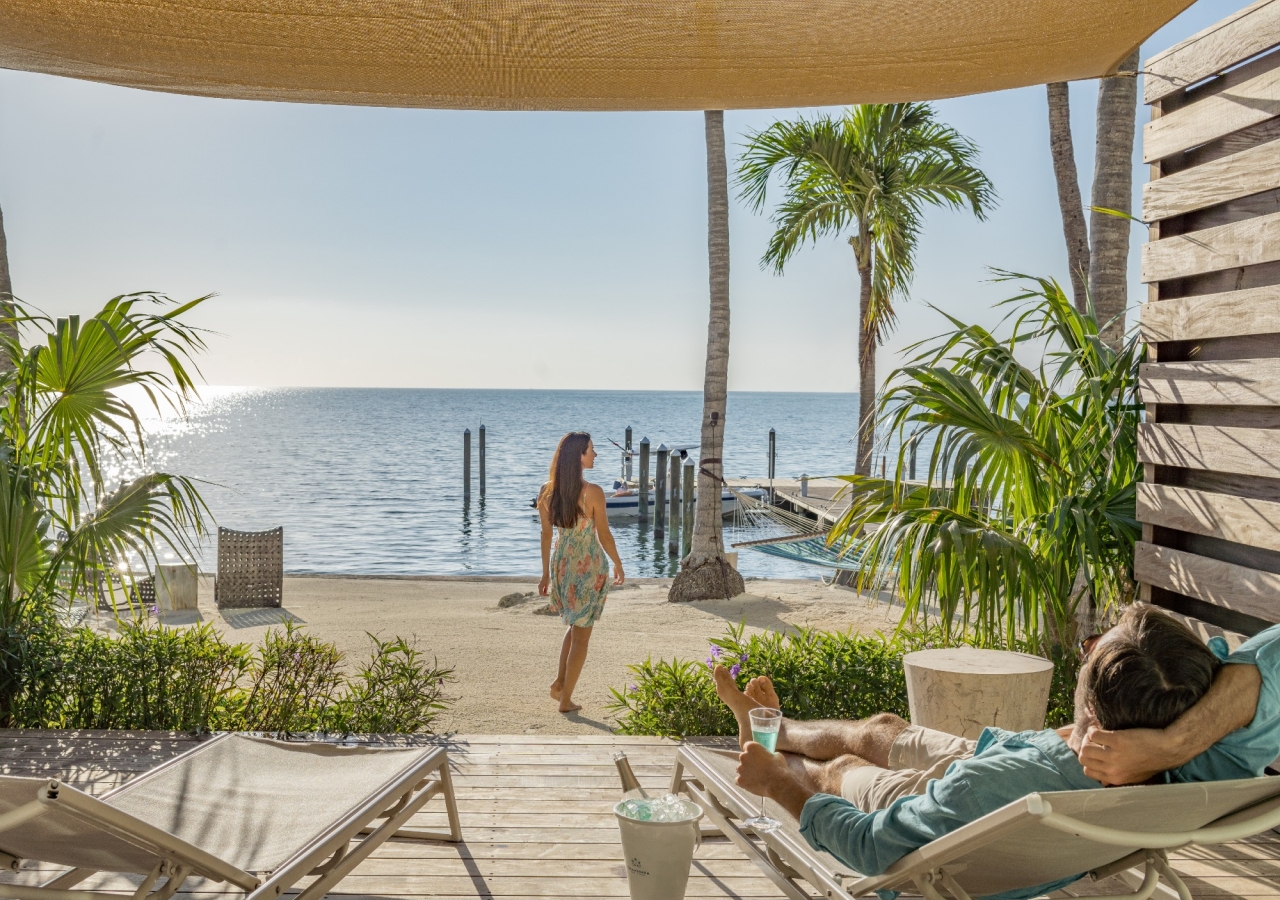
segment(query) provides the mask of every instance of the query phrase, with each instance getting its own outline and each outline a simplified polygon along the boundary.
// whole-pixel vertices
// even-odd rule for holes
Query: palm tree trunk
[[[1097,139],[1090,225],[1090,258],[1089,289],[1099,324],[1112,323],[1101,335],[1113,347],[1119,346],[1124,334],[1124,315],[1127,304],[1127,273],[1131,222],[1126,219],[1099,210],[1114,210],[1129,214],[1132,206],[1132,161],[1136,113],[1136,73],[1139,59],[1137,49],[1119,65],[1122,75],[1101,79],[1097,110]]]
[[[857,434],[856,475],[870,475],[875,438],[875,400],[878,387],[876,379],[876,344],[870,320],[871,312],[872,287],[871,252],[869,239],[859,237],[851,240],[851,244],[858,240],[863,245],[854,244],[857,257],[860,280],[860,296],[857,340],[859,368],[859,418]]]
[[[676,601],[728,598],[743,593],[745,589],[742,577],[724,560],[721,493],[723,436],[725,424],[730,327],[729,278],[728,186],[723,117],[723,111],[706,111],[704,115],[707,153],[710,309],[701,431],[700,468],[697,484],[695,519],[690,551],[670,589],[669,600]]]
[[[1064,82],[1047,84],[1050,148],[1067,251],[1070,278],[1075,306],[1081,313],[1086,310],[1090,257],[1088,232],[1084,215],[1071,131],[1068,84]]]
[[[7,239],[5,235],[2,210],[0,212],[0,333],[16,339],[17,335],[17,327],[13,319],[13,300],[12,285],[7,252]],[[0,372],[11,370],[15,365],[7,353],[0,352]]]

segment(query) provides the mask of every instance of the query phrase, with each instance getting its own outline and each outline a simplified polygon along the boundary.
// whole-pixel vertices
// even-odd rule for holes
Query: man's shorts
[[[976,742],[939,731],[908,724],[891,746],[888,759],[889,767],[861,766],[849,769],[842,779],[841,794],[861,811],[868,812],[885,809],[901,797],[923,794],[930,780],[941,778],[951,763],[974,756]]]

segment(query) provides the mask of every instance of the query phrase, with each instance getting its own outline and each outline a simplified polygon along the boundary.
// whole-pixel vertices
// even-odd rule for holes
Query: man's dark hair
[[[1220,663],[1203,642],[1184,625],[1157,608],[1146,604],[1138,604],[1126,610],[1119,622],[1086,660],[1080,676],[1082,691],[1076,702],[1084,701],[1092,710],[1100,726],[1108,730],[1168,727],[1207,692]]]

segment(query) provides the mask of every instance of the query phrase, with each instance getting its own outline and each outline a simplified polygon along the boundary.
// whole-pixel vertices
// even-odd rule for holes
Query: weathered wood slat
[[[1142,281],[1147,283],[1280,260],[1280,212],[1143,244],[1141,275]]]
[[[1191,533],[1205,535],[1254,547],[1280,551],[1280,503],[1238,497],[1164,485],[1142,483],[1137,486],[1137,517],[1139,521]]]
[[[1280,4],[1272,0],[1261,0],[1214,24],[1174,46],[1151,57],[1144,65],[1144,103],[1152,103],[1280,43]]]
[[[1270,142],[1205,164],[1146,183],[1143,189],[1143,221],[1154,222],[1271,189],[1280,186],[1280,142]]]
[[[1138,426],[1138,458],[1145,463],[1267,477],[1280,477],[1280,432],[1266,429],[1232,428],[1208,426],[1166,425],[1144,423]]]
[[[1248,568],[1144,542],[1135,545],[1134,578],[1139,582],[1165,588],[1225,608],[1272,621],[1280,617],[1280,575]]]
[[[1144,126],[1143,162],[1150,163],[1280,115],[1280,66],[1253,77],[1224,91],[1162,115]]]
[[[1245,359],[1205,362],[1150,363],[1140,366],[1139,383],[1142,397],[1145,403],[1220,405],[1280,406],[1280,359]]]
[[[1140,312],[1140,331],[1143,339],[1149,343],[1273,333],[1280,334],[1280,284],[1241,290],[1144,303]]]

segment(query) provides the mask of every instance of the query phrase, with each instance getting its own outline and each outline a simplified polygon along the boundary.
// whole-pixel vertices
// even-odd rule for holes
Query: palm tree
[[[1068,256],[1068,269],[1076,308],[1082,312],[1087,309],[1090,266],[1089,235],[1082,204],[1070,122],[1070,108],[1068,84],[1063,81],[1047,84],[1048,112],[1051,154]]]
[[[1131,222],[1134,132],[1137,103],[1137,69],[1140,61],[1136,48],[1120,65],[1118,75],[1102,79],[1099,86],[1094,178],[1091,195],[1089,292],[1099,322],[1103,324],[1103,340],[1117,348],[1123,340],[1125,314],[1127,305],[1128,263]]]
[[[728,183],[723,118],[723,111],[705,111],[704,116],[707,155],[710,309],[695,514],[690,553],[682,562],[682,567],[669,590],[669,601],[684,601],[733,597],[745,591],[743,579],[724,557],[722,525],[721,482],[723,476],[722,453],[726,411],[730,316],[729,283]]]
[[[205,298],[181,305],[154,294],[115,297],[91,318],[52,319],[29,312],[14,301],[11,324],[36,339],[25,347],[12,329],[0,328],[0,355],[10,367],[0,374],[0,725],[8,723],[30,641],[56,607],[83,596],[95,602],[99,584],[120,580],[119,566],[137,555],[149,566],[164,546],[190,556],[193,538],[204,532],[207,509],[191,479],[156,471],[121,479],[112,472],[145,465],[139,412],[118,392],[122,388],[140,388],[151,407],[181,409],[195,388],[187,367],[203,343],[200,335],[180,318]]]
[[[1073,647],[1080,605],[1102,610],[1131,601],[1134,588],[1130,574],[1138,525],[1135,512],[1136,483],[1141,471],[1136,451],[1136,431],[1142,408],[1137,388],[1142,349],[1135,336],[1115,350],[1102,338],[1097,318],[1078,311],[1055,281],[999,273],[1023,281],[1027,288],[1007,302],[1017,304],[1010,338],[998,339],[982,328],[951,319],[956,327],[894,374],[879,406],[882,426],[904,438],[896,471],[889,481],[847,476],[856,486],[852,508],[833,529],[835,539],[856,552],[859,588],[893,590],[905,604],[903,621],[926,618],[931,607],[938,609],[943,629],[968,631],[989,644],[1011,646],[1023,635],[1044,647]],[[904,481],[910,435],[933,447],[923,487]],[[1026,366],[1018,357],[1044,346],[1040,365]]]
[[[969,206],[976,217],[984,219],[996,196],[989,180],[976,166],[977,147],[955,129],[939,122],[929,103],[855,105],[840,115],[780,122],[751,135],[736,174],[742,197],[757,211],[764,207],[768,185],[775,172],[782,175],[784,198],[772,216],[776,228],[760,264],[780,274],[794,253],[807,242],[852,231],[848,241],[853,250],[860,279],[858,346],[860,400],[856,473],[869,475],[874,441],[875,365],[877,347],[895,323],[894,300],[905,297],[914,272],[915,257],[925,205]]]

